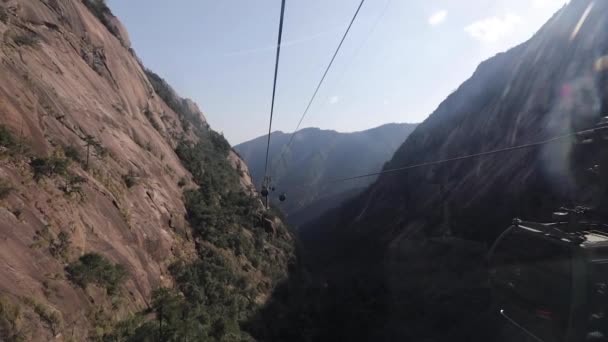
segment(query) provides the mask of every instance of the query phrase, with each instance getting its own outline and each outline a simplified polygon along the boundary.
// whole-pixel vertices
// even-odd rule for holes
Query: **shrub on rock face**
[[[122,176],[123,180],[123,181],[128,188],[132,188],[133,186],[137,185],[139,178],[138,174],[135,171],[131,170],[126,174]]]
[[[16,136],[8,127],[4,125],[0,125],[0,157],[9,156],[15,158],[26,157],[30,155],[29,147],[25,144],[25,140]]]
[[[84,168],[88,170],[89,168],[89,164],[90,156],[92,155],[98,158],[104,158],[108,153],[105,147],[102,146],[100,141],[93,136],[89,135],[83,138],[86,148],[86,159],[85,163]]]
[[[6,8],[2,7],[0,7],[0,22],[7,24],[6,23],[8,22],[9,16],[8,12],[7,12]]]
[[[63,231],[58,234],[57,239],[53,239],[49,247],[51,255],[57,258],[62,259],[66,259],[69,254],[71,243],[71,238],[69,233]]]
[[[80,151],[74,146],[69,145],[71,146],[66,146],[63,148],[66,158],[70,159],[78,163],[82,163],[82,157]]]
[[[3,125],[0,125],[0,147],[3,147],[8,149],[13,148],[17,146],[17,139],[7,127]]]
[[[155,73],[148,69],[144,70],[156,94],[175,112],[179,115],[179,118],[184,130],[189,132],[191,127],[193,127],[195,132],[199,134],[207,131],[209,127],[206,123],[202,121],[200,114],[193,110],[188,106],[187,101],[176,96],[172,89],[165,80]]]
[[[65,181],[65,184],[59,188],[65,193],[69,195],[75,193],[83,195],[82,188],[82,184],[86,182],[86,179],[80,176],[68,172],[64,177]]]
[[[6,181],[2,180],[0,180],[0,199],[4,199],[5,198],[14,190],[12,186]]]
[[[110,18],[113,17],[113,14],[109,7],[106,4],[104,0],[83,0],[83,4],[90,10],[93,15],[95,15],[108,30],[109,32],[120,40],[121,40],[120,34],[117,27],[110,21]]]
[[[66,268],[70,281],[85,289],[91,283],[101,286],[106,289],[109,294],[113,294],[117,292],[118,288],[125,282],[128,274],[124,267],[119,264],[113,264],[104,257],[96,253],[87,253],[79,258],[79,260],[70,264]]]
[[[154,117],[153,113],[148,109],[145,109],[144,112],[145,117],[146,117],[155,130],[161,132],[162,130],[160,126]]]
[[[3,296],[0,296],[0,341],[25,341],[25,337],[23,333],[22,324],[23,315],[19,306],[14,304],[7,298]]]
[[[62,176],[67,174],[69,163],[68,159],[55,156],[47,158],[34,158],[30,163],[30,165],[34,174],[34,179],[38,181],[44,177],[51,177],[55,175],[59,175]]]
[[[37,36],[32,33],[27,33],[23,34],[20,34],[13,37],[13,41],[19,46],[34,46],[38,44],[39,40]]]

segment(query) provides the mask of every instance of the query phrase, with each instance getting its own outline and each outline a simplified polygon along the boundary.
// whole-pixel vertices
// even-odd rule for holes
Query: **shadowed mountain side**
[[[550,219],[553,211],[562,206],[589,204],[606,213],[608,197],[602,188],[593,185],[594,176],[585,170],[594,165],[597,154],[573,143],[575,139],[563,139],[558,142],[538,147],[380,176],[366,191],[301,228],[302,256],[309,266],[310,274],[297,274],[285,285],[289,294],[303,291],[314,298],[302,303],[280,293],[261,315],[288,313],[293,315],[265,332],[276,337],[289,332],[288,326],[302,324],[294,317],[323,317],[312,325],[315,338],[298,340],[407,341],[522,341],[526,339],[492,314],[484,261],[487,246],[517,217],[540,221]],[[608,54],[608,1],[573,0],[556,14],[528,41],[480,64],[475,73],[441,104],[434,113],[412,133],[384,169],[389,169],[535,142],[593,127],[608,111],[608,87],[605,61]],[[311,293],[297,285],[308,281],[313,284]],[[343,315],[338,323],[333,315]]]

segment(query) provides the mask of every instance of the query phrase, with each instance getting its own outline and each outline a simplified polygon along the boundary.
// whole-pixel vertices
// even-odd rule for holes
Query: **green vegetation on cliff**
[[[245,192],[239,182],[239,172],[227,162],[231,147],[223,136],[209,129],[197,113],[193,113],[182,99],[176,97],[164,80],[148,71],[148,75],[157,93],[180,117],[196,138],[192,140],[182,136],[177,144],[175,151],[185,167],[192,175],[197,188],[184,187],[184,201],[187,211],[187,216],[198,251],[198,258],[192,261],[177,260],[169,269],[176,285],[173,289],[162,288],[155,291],[149,309],[120,324],[113,335],[105,337],[110,341],[173,341],[198,340],[233,341],[252,340],[244,328],[244,323],[253,316],[278,281],[286,276],[287,265],[293,255],[292,239],[286,228],[271,214],[265,211],[258,198]],[[155,319],[146,320],[151,313]]]

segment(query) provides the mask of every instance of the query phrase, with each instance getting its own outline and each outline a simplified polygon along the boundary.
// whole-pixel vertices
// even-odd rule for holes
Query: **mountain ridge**
[[[269,169],[272,176],[273,185],[278,193],[286,192],[290,200],[276,204],[285,211],[291,224],[297,226],[319,215],[322,211],[338,205],[348,198],[345,194],[353,195],[360,189],[373,180],[373,178],[332,185],[324,184],[335,179],[379,171],[385,161],[389,159],[394,151],[413,129],[417,125],[391,123],[363,131],[346,133],[340,133],[333,130],[324,130],[317,128],[308,128],[298,131],[295,135],[275,132],[271,136]],[[267,140],[267,136],[262,136],[234,147],[250,167],[252,176],[259,189],[262,181]],[[285,147],[293,137],[293,143],[289,149]],[[324,201],[325,206],[318,206],[319,201]],[[332,203],[328,198],[333,198],[337,201]]]

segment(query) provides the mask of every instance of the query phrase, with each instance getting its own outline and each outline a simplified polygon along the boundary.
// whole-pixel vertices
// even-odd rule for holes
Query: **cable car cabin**
[[[504,318],[533,340],[553,342],[608,341],[608,233],[599,230],[604,228],[597,225],[580,223],[583,230],[573,233],[568,233],[568,223],[550,223],[546,224],[518,221],[498,238],[489,254],[491,286],[497,309]]]

